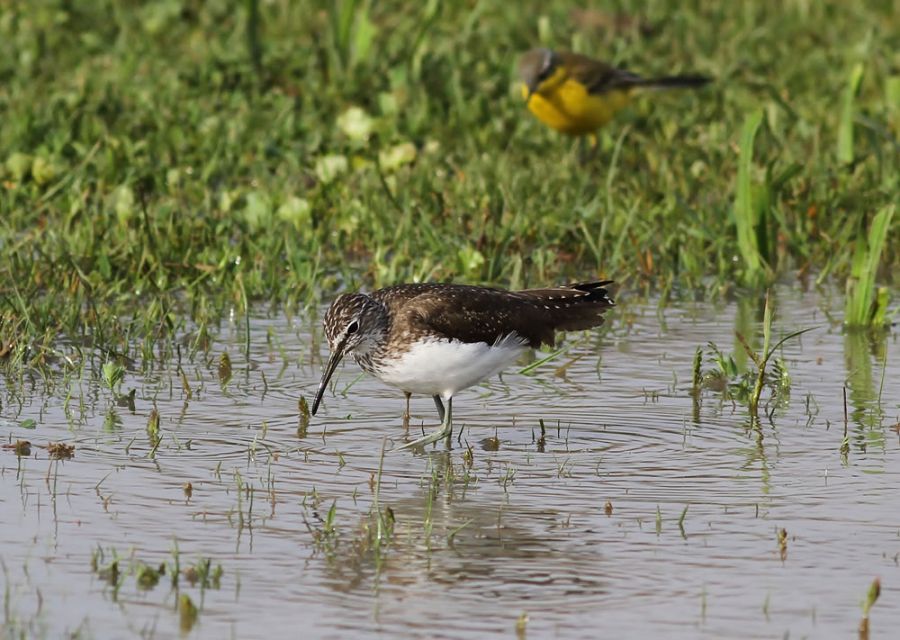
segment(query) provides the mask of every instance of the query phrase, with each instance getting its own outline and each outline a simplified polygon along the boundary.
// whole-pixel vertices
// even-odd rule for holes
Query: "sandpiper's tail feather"
[[[603,323],[603,315],[607,309],[615,305],[608,288],[612,281],[595,281],[575,283],[553,288],[525,290],[520,292],[535,300],[543,309],[543,314],[555,331],[573,331],[593,328]]]

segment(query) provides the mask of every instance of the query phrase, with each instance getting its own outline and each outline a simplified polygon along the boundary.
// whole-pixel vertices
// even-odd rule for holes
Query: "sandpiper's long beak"
[[[311,413],[315,415],[331,377],[336,369],[342,358],[344,353],[344,345],[340,344],[331,354],[327,363],[323,371],[322,377],[312,406]]]

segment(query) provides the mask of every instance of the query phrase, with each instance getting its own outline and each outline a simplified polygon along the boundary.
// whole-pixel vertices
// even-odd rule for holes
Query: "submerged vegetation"
[[[790,393],[791,378],[783,358],[775,358],[770,371],[769,363],[785,343],[816,328],[810,327],[788,333],[773,344],[773,321],[775,313],[774,304],[767,292],[763,309],[761,351],[756,351],[751,344],[753,337],[737,332],[735,336],[747,358],[754,364],[755,370],[744,370],[735,356],[724,353],[713,342],[709,344],[711,368],[705,371],[702,367],[704,352],[701,347],[696,350],[693,365],[692,395],[697,399],[701,389],[705,387],[721,393],[723,398],[745,403],[750,417],[757,421],[759,417],[759,408],[764,388],[771,389],[772,401],[775,405],[785,405]]]
[[[107,583],[111,599],[117,602],[121,590],[133,577],[134,588],[139,591],[149,592],[154,590],[163,578],[169,577],[169,595],[177,598],[177,607],[180,628],[184,632],[189,632],[199,617],[200,609],[183,589],[198,587],[197,592],[201,606],[207,589],[220,589],[224,571],[221,564],[213,565],[210,558],[202,558],[195,564],[182,568],[177,545],[172,550],[172,562],[161,562],[155,567],[135,558],[133,553],[128,557],[121,557],[114,548],[105,551],[99,547],[92,553],[90,565],[93,572],[100,580]]]
[[[53,359],[52,345],[61,335],[89,341],[117,354],[128,349],[124,336],[154,341],[193,320],[202,328],[232,308],[242,313],[254,299],[301,305],[334,288],[435,278],[523,286],[594,274],[662,289],[759,287],[794,271],[862,282],[848,306],[848,323],[884,322],[887,304],[874,282],[889,282],[900,264],[899,237],[890,227],[890,203],[900,200],[898,38],[900,18],[888,2],[788,2],[776,12],[757,2],[681,4],[674,13],[664,4],[642,9],[625,2],[614,12],[571,10],[569,3],[509,3],[291,2],[161,0],[141,3],[7,3],[0,20],[0,247],[0,352],[41,365]],[[647,74],[690,71],[714,76],[716,82],[699,93],[656,93],[638,101],[601,134],[597,158],[579,165],[572,142],[535,122],[522,105],[511,72],[517,53],[538,43],[583,51]]]

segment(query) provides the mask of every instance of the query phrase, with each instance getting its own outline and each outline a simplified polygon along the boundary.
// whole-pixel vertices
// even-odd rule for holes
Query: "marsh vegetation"
[[[612,4],[600,10],[559,3],[224,1],[11,2],[0,11],[0,539],[4,637],[254,637],[263,624],[274,638],[313,626],[325,636],[392,635],[492,637],[579,637],[598,621],[627,635],[708,638],[880,634],[900,624],[896,602],[900,457],[896,274],[900,265],[897,204],[900,200],[900,14],[890,2],[789,1],[775,11],[761,2]],[[453,448],[391,454],[384,451],[432,427],[430,399],[413,398],[411,418],[403,421],[403,398],[347,364],[337,373],[318,417],[308,413],[324,354],[320,315],[336,291],[425,279],[535,287],[589,277],[616,279],[619,303],[601,331],[576,335],[459,397],[466,421]],[[526,113],[512,74],[516,54],[537,44],[583,51],[644,73],[697,72],[716,78],[701,92],[655,94],[636,103],[600,134],[596,157],[583,165],[572,141],[545,128]]]

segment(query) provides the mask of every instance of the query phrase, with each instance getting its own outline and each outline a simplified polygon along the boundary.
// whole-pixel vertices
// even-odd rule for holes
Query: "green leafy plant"
[[[875,578],[868,589],[866,597],[862,604],[863,614],[859,627],[859,636],[860,640],[868,640],[869,636],[869,615],[872,608],[879,598],[881,591],[881,584],[879,578]]]
[[[369,0],[336,0],[331,6],[329,17],[333,46],[338,58],[345,69],[349,68],[360,61],[365,60],[369,55],[377,29],[370,16]]]
[[[850,274],[846,287],[845,325],[849,327],[871,327],[884,326],[887,321],[888,292],[887,288],[876,290],[875,283],[881,256],[887,239],[895,209],[895,205],[888,205],[880,210],[873,219],[867,235],[863,228],[859,228]]]
[[[104,384],[115,394],[117,395],[125,376],[126,371],[124,367],[118,363],[113,361],[107,361],[102,367],[102,375]]]
[[[736,333],[737,337],[747,355],[756,367],[744,371],[738,364],[734,355],[725,353],[713,343],[709,343],[709,360],[713,366],[703,371],[698,363],[703,356],[700,350],[695,354],[692,393],[701,386],[722,393],[726,397],[747,405],[750,415],[757,419],[760,401],[765,387],[771,389],[774,398],[788,398],[791,384],[791,378],[786,364],[782,359],[774,357],[776,352],[789,340],[816,328],[810,327],[789,333],[772,345],[772,328],[774,313],[774,307],[767,292],[764,312],[763,327],[763,346],[760,352],[755,351],[742,334]]]
[[[754,143],[763,118],[763,111],[755,111],[745,118],[740,137],[737,182],[733,210],[737,232],[737,248],[744,262],[743,279],[747,285],[757,285],[761,280],[770,278],[775,257],[771,231],[770,172],[767,172],[766,181],[761,184],[755,183],[752,178],[754,167]]]
[[[762,352],[758,353],[751,349],[745,340],[741,340],[749,356],[757,367],[753,389],[749,399],[748,409],[752,417],[757,417],[759,403],[767,376],[767,370],[769,362],[776,351],[787,341],[814,329],[814,327],[792,332],[785,336],[776,343],[770,347],[772,338],[772,324],[774,312],[769,293],[767,293],[765,305],[763,325],[763,336],[764,340]],[[774,379],[782,385],[786,379],[789,386],[789,378],[786,373],[786,367],[782,361],[776,369],[778,373]]]
[[[852,69],[849,76],[842,96],[840,117],[838,125],[837,152],[838,161],[843,164],[851,164],[854,159],[854,125],[855,103],[864,73],[864,67],[862,63],[856,63]]]

